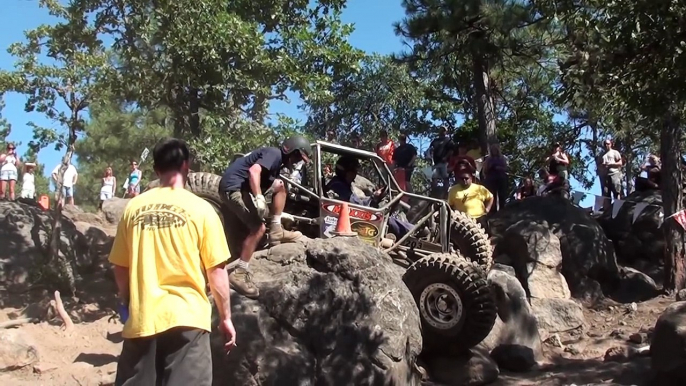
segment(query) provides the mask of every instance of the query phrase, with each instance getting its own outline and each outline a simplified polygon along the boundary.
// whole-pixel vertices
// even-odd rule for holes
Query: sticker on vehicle
[[[367,221],[377,221],[380,217],[378,214],[363,210],[355,208],[349,208],[349,217],[357,219]],[[323,209],[329,212],[333,213],[337,215],[340,214],[341,209],[341,205],[337,204],[324,204]]]
[[[362,238],[375,238],[378,236],[379,232],[378,228],[374,225],[369,223],[363,222],[356,222],[351,225],[351,230],[355,232]]]
[[[338,220],[336,217],[330,216],[326,216],[324,219],[324,223],[329,225],[333,225],[337,224]]]

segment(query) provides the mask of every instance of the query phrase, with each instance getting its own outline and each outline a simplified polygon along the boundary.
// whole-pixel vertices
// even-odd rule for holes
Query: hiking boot
[[[293,243],[298,241],[302,237],[302,233],[298,231],[293,232],[293,231],[284,230],[282,224],[271,224],[269,231],[269,241],[271,246],[275,246],[284,243]]]
[[[259,290],[252,280],[252,273],[244,268],[237,267],[230,270],[228,275],[231,288],[240,294],[246,297],[254,299],[259,297]]]

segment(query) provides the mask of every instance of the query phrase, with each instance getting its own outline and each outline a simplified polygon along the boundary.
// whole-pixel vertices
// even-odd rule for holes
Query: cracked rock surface
[[[227,356],[222,351],[223,338],[217,330],[212,332],[214,384],[239,386],[258,385],[419,385],[419,376],[415,363],[422,346],[419,314],[411,294],[402,281],[403,269],[395,265],[389,257],[357,239],[315,239],[303,244],[285,244],[255,254],[250,265],[261,293],[259,299],[251,300],[234,293],[232,297],[232,316],[237,332],[237,347]]]

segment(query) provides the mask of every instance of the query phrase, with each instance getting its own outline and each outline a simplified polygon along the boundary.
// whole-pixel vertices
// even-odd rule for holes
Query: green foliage
[[[148,0],[131,0],[124,4],[117,0],[72,0],[69,11],[81,14],[74,24],[87,25],[113,39],[114,60],[120,70],[107,80],[114,91],[148,110],[166,106],[170,111],[175,135],[200,136],[203,111],[225,116],[241,111],[259,123],[264,120],[270,100],[286,100],[285,92],[289,89],[299,91],[306,98],[319,99],[333,77],[354,70],[359,54],[345,40],[352,28],[340,23],[340,11],[346,2],[342,0],[322,0],[317,2],[280,0],[258,1],[183,0],[151,4]]]
[[[284,139],[279,130],[262,125],[245,117],[237,117],[231,116],[227,118],[209,114],[202,117],[202,135],[196,138],[192,138],[189,143],[194,155],[195,160],[201,165],[201,170],[221,174],[227,167],[234,155],[247,153],[263,146],[276,146]]]
[[[318,101],[310,101],[303,107],[309,117],[303,129],[318,138],[325,138],[327,131],[333,131],[337,140],[348,143],[353,135],[359,136],[366,148],[372,148],[378,139],[380,130],[386,130],[392,133],[404,132],[410,135],[424,135],[433,128],[430,112],[438,110],[438,103],[433,103],[425,97],[427,85],[421,81],[413,78],[405,65],[394,63],[390,57],[378,55],[371,55],[362,60],[360,71],[338,80],[331,85],[330,92],[331,97]]]
[[[56,0],[41,0],[40,5],[47,8],[52,16],[59,18],[58,24],[50,25],[42,25],[25,33],[26,42],[12,44],[7,51],[17,59],[13,71],[0,71],[0,92],[14,91],[27,96],[25,111],[41,113],[64,129],[69,129],[66,133],[51,128],[41,127],[31,122],[28,124],[34,129],[34,140],[30,145],[37,150],[54,143],[58,149],[65,145],[72,146],[85,124],[81,114],[85,111],[98,88],[98,83],[107,67],[106,56],[93,32],[71,24],[77,15],[64,8]],[[48,60],[44,62],[38,59],[44,55]]]
[[[78,190],[75,196],[78,205],[89,205],[96,208],[99,203],[99,194],[105,170],[108,166],[112,167],[113,173],[117,180],[117,194],[123,194],[123,185],[130,172],[130,161],[135,160],[140,162],[140,156],[144,149],[148,148],[151,152],[157,141],[164,137],[171,135],[171,129],[165,125],[166,117],[166,111],[162,110],[146,111],[137,109],[131,110],[125,105],[113,100],[105,100],[92,105],[90,111],[91,120],[87,124],[85,128],[88,134],[77,141],[75,154],[78,158],[79,172]],[[152,154],[139,166],[143,174],[141,187],[157,178],[152,167]]]
[[[11,132],[11,125],[9,121],[5,118],[2,117],[2,112],[5,107],[4,96],[1,92],[0,95],[0,151],[4,152],[6,148],[7,144],[7,138]]]

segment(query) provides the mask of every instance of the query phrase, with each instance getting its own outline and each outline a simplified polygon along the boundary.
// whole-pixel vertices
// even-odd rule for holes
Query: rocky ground
[[[239,333],[237,350],[225,358],[215,358],[215,377],[222,377],[218,384],[247,385],[308,384],[314,378],[329,384],[374,384],[382,380],[399,385],[569,385],[670,385],[679,383],[655,383],[655,362],[686,359],[686,348],[678,346],[686,326],[686,308],[672,297],[660,294],[654,281],[643,273],[621,266],[600,247],[607,248],[607,238],[598,234],[600,227],[586,218],[570,220],[577,228],[532,216],[526,220],[536,225],[525,227],[519,220],[495,219],[492,228],[498,263],[488,276],[498,295],[498,319],[491,335],[472,351],[471,358],[422,357],[418,314],[410,293],[399,278],[403,271],[363,244],[315,241],[303,246],[281,246],[256,257],[253,268],[264,295],[256,301],[233,296],[234,318]],[[113,385],[117,358],[121,348],[121,324],[113,311],[115,288],[105,260],[117,218],[125,202],[115,201],[99,215],[84,213],[73,207],[66,211],[67,220],[63,240],[79,276],[76,298],[64,297],[64,305],[75,325],[67,330],[52,306],[54,289],[33,285],[31,271],[40,262],[47,215],[29,208],[0,203],[0,239],[22,240],[0,250],[0,351],[0,381],[13,385]],[[657,329],[656,322],[666,309],[681,305],[683,310],[677,310]],[[573,244],[588,238],[588,229],[594,229],[593,249]],[[16,327],[4,327],[5,322],[29,319]],[[549,217],[550,210],[539,203],[532,205]],[[527,218],[514,212],[512,219]]]
[[[550,386],[599,384],[608,385],[645,385],[650,367],[650,357],[641,354],[630,355],[630,351],[649,345],[649,339],[657,318],[674,299],[666,297],[659,297],[636,305],[636,310],[628,306],[610,302],[594,309],[585,309],[585,316],[590,323],[587,328],[560,335],[560,340],[550,339],[543,344],[545,358],[536,369],[525,373],[509,372],[501,369],[499,379],[491,385],[514,386]],[[36,349],[37,355],[36,361],[18,370],[0,374],[0,380],[5,384],[20,386],[37,385],[92,386],[113,384],[116,367],[116,361],[121,349],[121,325],[107,305],[85,302],[81,304],[71,304],[66,307],[73,310],[72,315],[92,314],[76,325],[72,331],[64,331],[59,320],[23,325],[10,330],[19,334]],[[0,311],[0,323],[22,316],[22,309],[3,307]],[[49,299],[50,295],[36,290],[35,299]],[[612,359],[608,353],[618,353],[618,357]],[[106,297],[112,294],[106,290],[101,295]],[[2,299],[13,298],[2,292]],[[442,385],[439,383],[425,382],[426,385]]]

